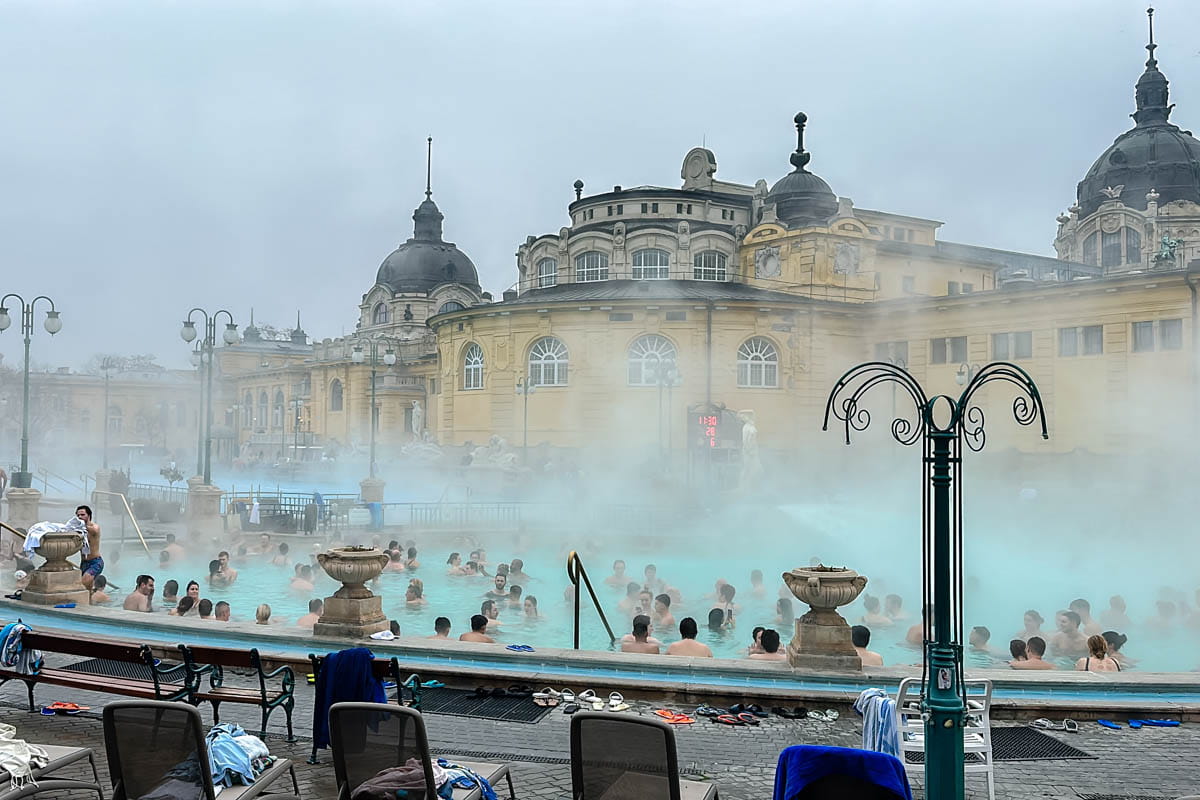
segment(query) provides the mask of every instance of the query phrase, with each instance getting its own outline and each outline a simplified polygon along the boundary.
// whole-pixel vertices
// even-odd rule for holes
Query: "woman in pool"
[[[200,599],[200,587],[198,581],[192,580],[188,582],[186,589],[186,596],[192,599],[194,605],[198,605]]]
[[[1102,635],[1091,635],[1087,641],[1089,655],[1083,658],[1078,659],[1075,665],[1075,671],[1098,672],[1121,672],[1121,665],[1108,653],[1108,643]]]
[[[418,607],[427,604],[427,600],[423,595],[423,582],[419,579],[414,578],[410,582],[406,590],[406,605],[413,607]]]
[[[447,575],[454,576],[461,576],[467,574],[462,565],[461,556],[459,552],[452,552],[447,560]]]
[[[1123,670],[1125,670],[1135,667],[1137,662],[1120,652],[1127,640],[1128,636],[1109,629],[1101,634],[1107,643],[1110,656],[1114,659]]]
[[[538,602],[536,597],[528,594],[524,599],[524,613],[527,618],[538,618],[540,615],[538,611]]]
[[[228,586],[228,580],[225,574],[221,569],[221,562],[216,559],[209,562],[209,569],[208,582],[210,586]]]
[[[1035,636],[1045,639],[1049,637],[1043,632],[1041,627],[1044,622],[1044,618],[1035,610],[1030,609],[1025,612],[1024,617],[1024,629],[1013,636],[1014,639],[1019,639],[1026,643],[1031,638]]]
[[[194,602],[191,597],[185,596],[180,599],[176,607],[169,611],[169,616],[184,616],[193,610]]]
[[[270,605],[264,603],[259,605],[256,610],[256,624],[263,625],[270,625],[271,608]]]
[[[791,598],[779,598],[777,601],[776,612],[777,610],[776,620],[776,624],[784,625],[789,627],[793,625],[795,620],[795,616],[793,604]]]
[[[1027,645],[1025,641],[1018,638],[1010,641],[1010,653],[1012,657],[1009,665],[1012,666],[1018,662],[1026,662],[1029,660],[1027,650]]]

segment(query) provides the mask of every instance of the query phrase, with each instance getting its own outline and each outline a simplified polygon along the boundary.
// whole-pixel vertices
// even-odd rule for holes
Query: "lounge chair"
[[[50,745],[39,745],[47,754],[49,761],[44,767],[32,769],[32,776],[38,783],[0,792],[0,800],[16,800],[20,798],[32,797],[43,792],[54,791],[95,791],[100,800],[104,797],[96,767],[94,753],[91,748],[73,747]],[[58,770],[85,760],[89,762],[93,775],[93,781],[62,778],[55,775]],[[0,786],[10,786],[11,774],[0,768]]]
[[[345,702],[332,705],[329,712],[330,739],[338,791],[337,800],[349,800],[355,788],[385,769],[404,765],[413,758],[423,767],[425,778],[424,799],[433,800],[437,795],[427,735],[422,715],[414,709],[391,704]],[[508,765],[482,763],[447,757],[452,763],[469,768],[494,786],[502,778],[506,779],[510,800],[516,797]],[[453,789],[453,800],[477,800],[482,796],[478,789],[457,789]]]
[[[896,756],[875,751],[850,748],[803,745],[795,745],[784,749],[780,754],[777,767],[775,796],[787,800],[841,800],[846,797],[858,800],[911,800],[911,792],[903,766]]]
[[[181,702],[130,701],[107,704],[103,710],[104,737],[113,789],[113,800],[216,800],[206,738],[206,729],[198,709]],[[252,785],[225,787],[220,793],[221,800],[242,800],[262,796],[299,800],[299,789],[293,765],[286,759],[280,759],[259,775]],[[284,794],[269,791],[270,784],[290,772],[294,792]]]
[[[987,781],[989,800],[995,800],[994,769],[991,735],[990,712],[992,697],[992,684],[990,680],[964,680],[967,704],[967,722],[964,731],[965,776],[983,774]],[[896,702],[897,726],[900,737],[901,755],[906,771],[924,776],[925,762],[910,762],[904,757],[907,752],[925,753],[924,722],[920,705],[921,679],[904,678],[899,685]]]
[[[680,779],[674,730],[663,721],[617,713],[579,712],[572,716],[570,738],[571,756],[572,795],[575,800],[718,800],[718,790],[714,784]]]

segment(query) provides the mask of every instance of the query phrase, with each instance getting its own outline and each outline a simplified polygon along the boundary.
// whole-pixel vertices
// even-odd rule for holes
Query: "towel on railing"
[[[854,704],[854,709],[863,719],[863,731],[862,736],[863,748],[888,754],[900,758],[900,745],[895,708],[895,701],[890,698],[885,690],[878,688],[869,688],[862,692]]]
[[[43,662],[43,657],[40,651],[23,647],[22,634],[31,629],[23,623],[19,622],[9,623],[0,630],[0,664],[6,667],[12,668],[19,673],[27,675],[37,674]]]

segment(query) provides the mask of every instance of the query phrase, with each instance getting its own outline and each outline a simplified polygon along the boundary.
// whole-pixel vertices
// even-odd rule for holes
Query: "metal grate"
[[[1092,759],[1097,757],[1076,748],[1054,737],[1029,727],[993,727],[991,732],[994,761],[1024,761],[1047,760]],[[924,763],[924,753],[916,752],[905,752],[906,763],[913,764]],[[976,754],[967,753],[966,758],[968,763],[981,762],[981,757]]]
[[[60,668],[64,670],[105,677],[137,680],[152,682],[154,678],[150,667],[144,664],[102,659],[89,659]],[[159,676],[160,683],[183,684],[183,673],[177,673],[170,676]],[[167,662],[162,662],[159,666],[163,669],[167,669],[177,665]]]
[[[422,713],[439,714],[524,723],[537,723],[550,712],[550,708],[536,705],[530,697],[475,697],[473,693],[461,690],[439,688],[435,689],[422,689],[420,695],[420,709]]]
[[[1125,795],[1109,794],[1087,793],[1076,793],[1081,800],[1173,800],[1173,796],[1151,795]]]

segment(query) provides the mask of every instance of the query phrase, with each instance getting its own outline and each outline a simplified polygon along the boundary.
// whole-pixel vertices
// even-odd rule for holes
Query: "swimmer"
[[[1080,617],[1081,623],[1080,628],[1083,633],[1088,636],[1096,635],[1101,632],[1101,627],[1099,623],[1092,618],[1090,611],[1090,605],[1087,600],[1080,598],[1072,601],[1068,606],[1069,610],[1073,611]]]
[[[435,619],[434,627],[435,634],[426,638],[435,639],[450,639],[449,635],[451,630],[451,623],[448,617],[440,616]]]
[[[256,610],[256,624],[261,625],[271,625],[270,619],[272,611],[270,605],[265,603],[259,605]]]
[[[471,617],[470,624],[472,630],[459,636],[459,641],[464,642],[495,643],[495,639],[485,633],[489,624],[488,617],[478,614]]]
[[[532,579],[523,571],[524,563],[522,559],[514,558],[511,563],[508,578],[511,582],[515,582],[523,584],[529,583]]]
[[[697,622],[692,617],[685,617],[679,624],[680,640],[671,644],[666,651],[666,655],[713,658],[712,650],[706,645],[696,641],[697,629]]]
[[[106,592],[107,584],[107,578],[102,575],[98,575],[94,581],[90,601],[92,605],[106,604],[111,602],[111,596]],[[18,589],[21,581],[18,577]],[[29,581],[26,576],[26,583]]]
[[[230,567],[230,555],[228,551],[220,551],[218,555],[218,560],[220,568],[220,572],[223,578],[222,585],[228,586],[233,584],[236,580],[238,576],[238,571]]]
[[[1030,609],[1025,612],[1023,619],[1024,625],[1024,629],[1013,636],[1014,639],[1019,639],[1026,642],[1032,637],[1037,636],[1045,638],[1046,636],[1041,627],[1044,622],[1044,618],[1035,610]]]
[[[1126,602],[1120,594],[1110,597],[1110,606],[1101,615],[1101,622],[1104,627],[1113,630],[1126,630],[1133,626],[1127,614]]]
[[[506,588],[507,580],[507,576],[501,573],[497,573],[493,578],[494,588],[485,593],[484,597],[496,600],[507,600],[508,596],[508,592]]]
[[[628,653],[659,654],[661,650],[661,642],[649,636],[651,628],[650,618],[645,615],[639,615],[634,618],[632,625],[632,632],[624,637],[621,644],[621,652]]]
[[[725,622],[728,627],[735,627],[735,622],[734,618],[735,612],[740,613],[741,608],[733,602],[736,592],[736,588],[731,584],[726,583],[720,590],[720,606],[725,614]]]
[[[784,625],[790,628],[794,625],[795,617],[794,607],[791,598],[786,597],[782,597],[777,600],[776,607],[776,624]]]
[[[288,558],[289,546],[285,541],[279,544],[276,555],[272,558],[270,563],[275,566],[286,566],[290,563]]]
[[[392,551],[389,556],[389,561],[384,570],[386,572],[401,572],[406,570],[400,551]]]
[[[406,569],[411,570],[418,568],[420,563],[417,557],[417,550],[415,546],[407,548],[407,556],[404,562]]]
[[[1121,665],[1108,653],[1108,644],[1103,635],[1091,635],[1087,640],[1088,655],[1077,660],[1074,667],[1076,671],[1095,672],[1121,672]]]
[[[885,597],[883,607],[884,615],[894,622],[906,621],[911,617],[902,609],[902,598],[896,594],[889,594]]]
[[[970,649],[974,652],[991,655],[991,650],[988,644],[991,635],[989,629],[984,626],[975,626],[971,630],[968,636],[968,641]]]
[[[1063,610],[1056,614],[1056,625],[1058,630],[1051,638],[1049,645],[1050,653],[1057,657],[1068,657],[1073,658],[1080,657],[1088,652],[1087,638],[1080,631],[1081,618],[1076,612],[1069,610]]]
[[[653,564],[649,564],[644,569],[644,585],[653,592],[658,593],[665,591],[666,587],[665,582],[657,577],[657,567]]]
[[[771,628],[763,631],[760,638],[760,642],[764,652],[750,655],[748,658],[753,660],[786,661],[787,657],[786,652],[780,648],[781,642],[779,633]]]
[[[879,598],[872,595],[866,595],[863,599],[863,603],[865,612],[861,620],[862,624],[866,626],[878,628],[885,628],[893,626],[893,620],[882,613]]]
[[[510,607],[519,608],[523,606],[521,597],[523,592],[523,587],[515,584],[509,587],[509,592],[507,597],[507,601]]]
[[[302,566],[300,575],[291,577],[289,589],[310,593],[315,590],[315,586],[313,582],[313,577],[312,568],[306,564]]]
[[[478,564],[474,561],[468,561],[463,567],[462,575],[467,576],[473,576],[481,574]]]
[[[177,616],[182,617],[192,611],[195,603],[191,597],[183,596],[179,601],[176,607],[172,609],[168,612],[170,616]]]
[[[323,602],[320,598],[315,598],[309,601],[308,608],[308,613],[298,619],[296,623],[296,626],[311,629],[319,619],[323,612],[324,607]]]
[[[482,601],[480,612],[487,620],[487,628],[492,629],[499,628],[501,624],[498,618],[499,614],[499,608],[495,600],[490,599]]]
[[[1110,657],[1118,663],[1122,670],[1126,670],[1135,667],[1137,662],[1129,658],[1120,652],[1124,645],[1129,638],[1125,635],[1109,629],[1102,634],[1108,645],[1108,650]]]
[[[221,571],[220,561],[215,559],[209,562],[209,572],[207,580],[210,586],[227,586],[226,577]]]
[[[423,597],[423,586],[420,581],[415,580],[409,584],[406,590],[405,599],[406,605],[411,606],[421,606],[427,604],[427,599]]]
[[[165,544],[164,551],[169,553],[171,562],[178,561],[183,559],[185,555],[184,548],[177,543],[174,533],[167,533],[165,536]]]
[[[747,656],[759,652],[763,652],[761,645],[761,634],[766,628],[762,626],[755,626],[752,631],[752,641],[746,651]]]
[[[604,583],[609,586],[618,588],[627,585],[629,580],[625,573],[626,567],[626,561],[618,559],[613,562],[613,573],[604,579]]]
[[[272,549],[269,534],[263,533],[260,536],[255,555],[271,555]]]
[[[194,580],[190,580],[186,586],[185,595],[191,598],[194,605],[199,603],[200,599],[200,587],[198,582]]]
[[[1011,659],[1008,665],[1012,666],[1016,663],[1029,661],[1027,645],[1025,641],[1020,639],[1014,639],[1010,641],[1010,651]]]
[[[884,660],[880,654],[867,649],[870,643],[871,632],[868,627],[861,625],[851,627],[852,643],[860,658],[862,666],[884,666]]]
[[[447,575],[452,576],[461,576],[467,574],[462,565],[461,555],[457,552],[452,552],[447,560]]]
[[[638,594],[637,603],[634,609],[633,616],[644,615],[648,615],[652,612],[654,594],[647,588],[642,588]]]
[[[123,608],[126,610],[142,612],[153,612],[152,602],[155,586],[154,577],[144,574],[137,576],[134,590],[124,599]]]
[[[715,632],[722,631],[725,627],[725,615],[723,610],[719,608],[714,608],[710,610],[708,617],[708,626],[710,630]]]
[[[178,594],[178,582],[172,578],[164,584],[162,595],[162,600],[164,604],[173,605],[177,603],[179,598]]]
[[[200,620],[211,621],[213,617],[213,602],[206,598],[200,600],[197,607]]]
[[[526,618],[539,618],[538,604],[537,597],[528,594],[524,599],[524,606],[523,608]]]
[[[668,630],[676,626],[676,622],[670,611],[671,603],[671,597],[667,594],[663,593],[654,598],[653,607],[653,612],[654,624],[659,628]]]
[[[214,607],[214,618],[216,621],[229,622],[231,618],[231,608],[229,603],[225,601],[219,601]]]
[[[765,595],[765,587],[763,581],[763,575],[761,570],[756,569],[751,571],[750,579],[752,596],[760,597]]]
[[[1034,636],[1025,643],[1027,660],[1021,661],[1014,660],[1009,664],[1013,669],[1032,670],[1052,670],[1057,668],[1053,663],[1045,661],[1043,657],[1046,650],[1046,643],[1042,637]]]

